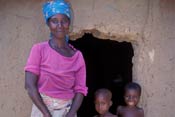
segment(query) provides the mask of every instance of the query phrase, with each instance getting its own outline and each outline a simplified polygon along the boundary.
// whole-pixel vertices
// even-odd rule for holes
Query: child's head
[[[98,89],[95,93],[95,108],[98,113],[102,115],[108,112],[110,107],[112,104],[111,97],[112,99],[112,94],[110,90],[106,89],[102,88],[104,89]]]
[[[125,102],[127,105],[128,106],[136,106],[138,103],[140,98],[141,92],[141,86],[139,84],[132,82],[133,83],[128,83],[125,87],[125,92],[124,96]]]

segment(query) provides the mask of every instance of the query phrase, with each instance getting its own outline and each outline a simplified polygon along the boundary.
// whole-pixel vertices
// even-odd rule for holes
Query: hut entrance
[[[88,94],[84,99],[83,103],[78,113],[78,117],[90,117],[96,114],[97,114],[95,110],[94,103],[94,93],[97,89],[102,88],[107,88],[112,91],[113,95],[112,102],[113,100],[113,105],[110,110],[113,113],[115,113],[117,105],[122,105],[124,104],[123,97],[123,87],[127,82],[131,82],[132,80],[132,65],[133,49],[131,43],[125,42],[120,42],[109,40],[104,40],[93,37],[91,34],[85,34],[82,38],[78,39],[75,41],[70,41],[71,44],[82,52],[85,59],[87,70],[87,78]]]

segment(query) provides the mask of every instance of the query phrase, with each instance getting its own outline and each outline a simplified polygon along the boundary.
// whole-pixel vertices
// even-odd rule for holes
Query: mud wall
[[[84,32],[88,32],[99,38],[104,39],[109,38],[118,41],[127,41],[132,43],[134,48],[133,67],[133,80],[140,83],[143,88],[142,96],[140,104],[145,110],[146,117],[173,117],[175,109],[174,103],[175,91],[174,80],[175,72],[175,54],[173,50],[175,43],[175,0],[73,0],[69,0],[72,4],[74,11],[74,20],[73,29],[71,33],[71,39],[76,39],[82,36]],[[23,69],[32,44],[42,41],[47,40],[49,36],[48,28],[44,23],[41,10],[42,2],[45,0],[32,0],[28,1],[24,0],[0,0],[0,66],[1,64],[0,71],[0,116],[13,117],[27,117],[30,115],[31,103],[24,88],[24,73]]]

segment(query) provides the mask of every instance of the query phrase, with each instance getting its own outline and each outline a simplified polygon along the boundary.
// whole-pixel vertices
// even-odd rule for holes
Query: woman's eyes
[[[59,22],[57,19],[51,19],[51,22],[55,24],[60,24],[58,23],[63,24],[69,23],[68,22],[68,20],[63,20]]]
[[[51,19],[51,22],[57,24],[58,22],[59,21],[55,19]]]

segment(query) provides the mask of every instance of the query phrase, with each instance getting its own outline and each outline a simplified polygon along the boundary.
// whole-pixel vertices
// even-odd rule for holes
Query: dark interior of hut
[[[86,82],[88,89],[88,94],[84,99],[82,104],[78,112],[78,117],[91,117],[97,114],[95,110],[94,99],[94,93],[97,89],[101,88],[105,88],[109,89],[112,93],[112,98],[113,104],[110,109],[110,113],[111,112],[115,114],[116,113],[116,109],[118,105],[124,105],[123,94],[123,89],[125,84],[132,81],[132,58],[134,54],[132,44],[129,42],[119,42],[108,39],[99,39],[95,37],[91,34],[84,34],[84,36],[74,41],[69,40],[69,44],[70,43],[76,48],[80,50],[83,54],[85,60],[87,73],[87,77]]]

